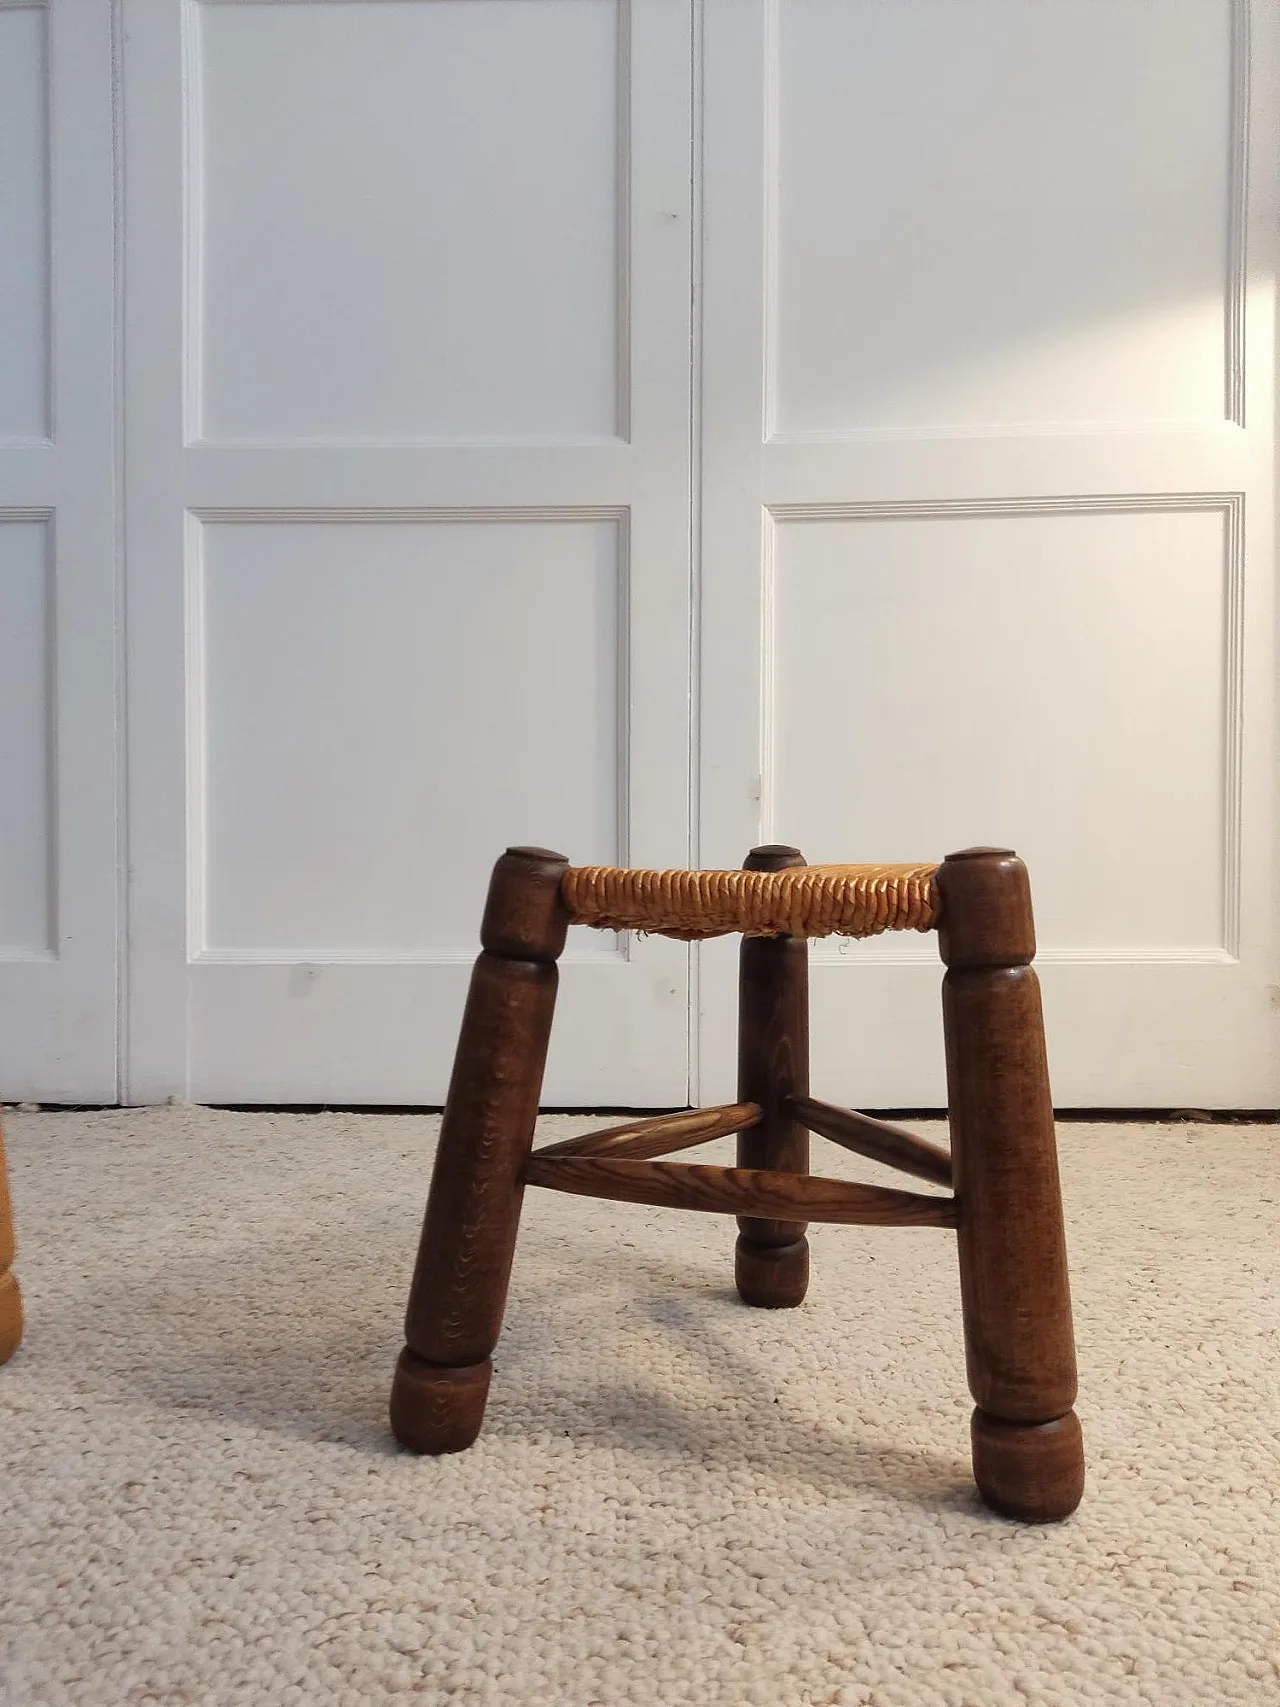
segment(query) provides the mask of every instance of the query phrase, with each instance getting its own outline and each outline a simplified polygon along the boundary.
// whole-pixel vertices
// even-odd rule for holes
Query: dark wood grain
[[[994,1509],[1031,1521],[1060,1519],[1076,1508],[1083,1490],[1083,1452],[1072,1409],[1076,1394],[1076,1364],[1055,1139],[1038,979],[1028,962],[1035,949],[1029,886],[1023,863],[1007,850],[971,850],[946,860],[937,874],[943,921],[940,946],[949,968],[942,986],[955,1192],[960,1206],[958,1245],[969,1385],[978,1408],[973,1425],[974,1471],[980,1490]]]
[[[789,936],[742,939],[739,959],[738,1100],[757,1103],[762,1108],[761,1121],[739,1135],[736,1158],[740,1168],[806,1174],[809,1168],[809,1130],[787,1110],[787,1099],[808,1091],[808,943]],[[809,1251],[805,1222],[747,1216],[740,1219],[735,1251],[735,1282],[742,1301],[755,1307],[786,1308],[801,1304],[809,1282]],[[744,862],[744,870],[777,871],[806,866],[798,848],[770,844],[752,849]]]
[[[586,1196],[704,1212],[777,1219],[803,1217],[808,1221],[861,1225],[927,1226],[952,1227],[957,1223],[954,1200],[775,1170],[743,1170],[699,1164],[575,1157],[546,1160],[533,1154],[525,1165],[525,1184]]]
[[[2,1129],[0,1131],[0,1364],[6,1362],[20,1345],[23,1331],[23,1315],[20,1291],[12,1267],[16,1252],[11,1199],[9,1191]]]
[[[651,1159],[744,1130],[761,1118],[760,1106],[750,1103],[739,1103],[706,1109],[698,1109],[649,1118],[581,1135],[538,1148],[533,1154],[541,1158],[581,1155],[625,1157],[636,1159]]]
[[[787,1100],[786,1109],[811,1131],[855,1153],[929,1181],[948,1186],[952,1183],[952,1165],[949,1153],[902,1128],[855,1111],[845,1110],[808,1097],[794,1097]]]
[[[406,1346],[393,1383],[390,1420],[397,1439],[414,1450],[433,1453],[458,1450],[472,1443],[482,1423],[489,1359],[501,1329],[521,1205],[521,1171],[532,1142],[557,986],[556,957],[564,944],[567,916],[559,899],[559,881],[567,861],[544,850],[509,850],[494,867],[482,932],[484,948],[473,971],[441,1132],[406,1316]]]

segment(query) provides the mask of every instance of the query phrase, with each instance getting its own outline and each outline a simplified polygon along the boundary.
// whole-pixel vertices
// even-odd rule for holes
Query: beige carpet
[[[945,1233],[816,1228],[811,1299],[798,1313],[747,1312],[729,1291],[732,1228],[720,1219],[530,1194],[485,1436],[468,1455],[426,1462],[394,1450],[383,1413],[435,1126],[430,1118],[166,1111],[8,1115],[29,1339],[0,1377],[0,1703],[42,1704],[513,1703],[553,1706],[969,1707],[1280,1702],[1280,1127],[1062,1128],[1090,1479],[1081,1513],[1059,1528],[1023,1529],[987,1515],[971,1494],[952,1239]],[[822,1145],[830,1171],[858,1175],[859,1164]]]

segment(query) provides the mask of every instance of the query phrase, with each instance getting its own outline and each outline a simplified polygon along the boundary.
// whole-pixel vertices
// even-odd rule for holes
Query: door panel
[[[190,122],[197,153],[201,313],[187,334],[197,342],[196,436],[223,443],[370,439],[551,440],[624,436],[618,315],[621,148],[630,90],[620,59],[622,14],[612,0],[456,0],[372,4],[201,4],[190,14],[189,37],[200,75]]]
[[[228,0],[126,0],[130,22],[131,510],[134,678],[156,717],[132,727],[131,801],[143,842],[134,866],[131,1097],[431,1103],[442,1100],[489,868],[505,844],[543,842],[579,861],[682,865],[689,855],[689,9],[677,0],[630,7],[617,0],[345,0],[265,6]],[[544,1099],[553,1103],[679,1103],[688,1093],[687,951],[682,945],[572,934]]]
[[[1063,1105],[1274,1105],[1280,1092],[1274,1037],[1273,440],[1275,13],[1229,0],[1116,3],[927,0],[895,9],[870,0],[709,0],[706,22],[703,454],[703,862],[736,864],[752,840],[796,841],[811,860],[931,858],[975,841],[1017,846],[1032,871],[1056,1096]],[[944,1100],[934,943],[894,939],[814,948],[814,1075],[822,1093],[873,1106],[936,1106]],[[704,1091],[715,1095],[730,1082],[727,953],[705,956]]]
[[[0,1098],[110,1102],[116,1095],[116,733],[117,559],[114,438],[113,129],[109,8],[8,4],[0,7],[0,532],[0,1066]]]
[[[1223,305],[1240,258],[1233,222],[1240,185],[1231,156],[1236,51],[1230,0],[1168,0],[1156,17],[1146,0],[965,1],[878,6],[868,0],[780,0],[768,52],[777,194],[772,210],[770,437],[1016,427],[1221,421],[1229,324]]]

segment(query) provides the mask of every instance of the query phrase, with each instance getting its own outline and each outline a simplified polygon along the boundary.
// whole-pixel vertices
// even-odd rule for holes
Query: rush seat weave
[[[803,940],[834,935],[862,938],[897,930],[930,931],[938,922],[937,864],[857,865],[840,864],[771,871],[737,870],[642,870],[606,867],[568,868],[560,892],[574,923],[605,929],[630,930],[692,941],[731,933],[752,937],[789,936]]]

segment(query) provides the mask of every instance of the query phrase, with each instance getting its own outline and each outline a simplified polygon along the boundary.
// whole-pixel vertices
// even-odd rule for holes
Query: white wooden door
[[[124,0],[126,97],[131,937],[129,1098],[428,1104],[443,1098],[489,867],[509,843],[555,846],[576,862],[684,864],[689,852],[690,20],[688,0]],[[571,937],[544,1097],[550,1103],[680,1104],[688,1090],[687,950],[582,933]]]
[[[1061,1105],[1274,1106],[1280,1098],[1276,941],[1274,551],[1276,6],[1231,0],[706,0],[702,437],[702,862],[733,865],[756,839],[796,842],[811,860],[925,859],[977,841],[1017,847],[1032,872],[1055,1094]],[[936,1106],[944,1100],[934,943],[898,939],[814,949],[814,1071],[817,1093],[873,1106]],[[704,957],[704,1093],[731,1082],[727,953]]]
[[[90,4],[44,5],[0,0],[0,1098],[53,1097],[68,1101],[113,1101],[116,1094],[116,752],[117,551],[114,437],[113,135],[110,7]]]

